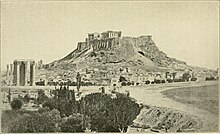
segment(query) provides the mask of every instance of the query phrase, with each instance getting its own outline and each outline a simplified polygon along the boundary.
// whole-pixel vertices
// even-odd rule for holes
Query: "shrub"
[[[56,100],[52,98],[49,99],[45,102],[44,102],[42,106],[44,107],[48,107],[50,110],[57,109],[58,109],[58,105]]]
[[[171,79],[167,79],[168,82],[171,83],[174,81]]]
[[[12,110],[17,110],[22,108],[23,102],[21,100],[17,99],[16,99],[11,102],[11,106]]]
[[[123,81],[121,84],[121,86],[126,86],[126,82]]]
[[[43,104],[48,98],[45,93],[44,90],[40,89],[39,91],[38,89],[38,99],[37,97],[38,104]]]
[[[58,124],[61,120],[59,112],[57,110],[54,110],[50,111],[41,113],[25,114],[18,119],[13,122],[12,123],[9,128],[9,132],[12,133],[27,133],[50,132],[58,132],[59,130]]]
[[[160,81],[163,83],[165,83],[165,80]]]
[[[198,79],[196,77],[192,77],[191,80],[192,81],[196,81]]]
[[[39,108],[38,111],[41,115],[42,113],[50,111],[51,110],[47,107],[43,107],[45,108]]]
[[[215,77],[211,76],[212,77],[206,77],[205,80],[208,81],[216,80]]]
[[[148,80],[144,83],[146,84],[150,84],[150,81]]]
[[[154,83],[159,84],[161,83],[161,80],[159,80],[155,79],[154,82]]]
[[[126,77],[121,76],[120,75],[119,82],[128,81],[124,78]]]
[[[132,81],[131,84],[134,85],[134,81]]]
[[[17,120],[25,114],[31,114],[37,111],[29,111],[22,109],[18,110],[14,111],[16,110],[2,110],[1,113],[2,111],[1,115],[2,113],[1,118],[1,132],[4,133],[9,133],[9,128],[11,128],[12,123]]]
[[[176,78],[172,81],[177,82],[181,82],[181,79],[178,79]]]
[[[29,99],[31,99],[29,94],[26,94],[23,99],[24,102],[27,103],[31,100]]]
[[[70,115],[72,116],[65,119],[64,118],[60,126],[61,130],[61,132],[69,132],[67,133],[76,132],[83,132],[87,129],[85,128],[89,128],[90,126],[90,121],[88,117],[80,114],[72,114],[74,115]]]
[[[189,81],[189,79],[191,76],[189,72],[185,72],[184,74],[183,72],[182,79],[185,81]]]
[[[63,117],[64,115],[67,116],[68,116],[72,114],[77,110],[75,106],[75,94],[74,90],[55,90],[53,91],[54,97],[54,98],[47,99],[43,104],[42,106],[44,107],[48,107],[51,111],[53,109],[57,109]]]
[[[127,82],[127,86],[130,86],[132,83],[131,82]]]

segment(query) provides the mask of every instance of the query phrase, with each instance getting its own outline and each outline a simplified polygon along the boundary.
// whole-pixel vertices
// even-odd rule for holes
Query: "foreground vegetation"
[[[30,111],[19,109],[10,110],[6,110],[2,111],[1,123],[2,127],[2,132],[17,132],[21,133],[26,132],[32,133],[35,132],[84,132],[88,131],[103,132],[126,132],[129,125],[133,124],[133,121],[137,116],[140,112],[141,108],[132,98],[125,94],[117,93],[113,95],[112,94],[98,93],[93,93],[82,97],[80,101],[75,101],[74,92],[67,90],[57,90],[57,92],[54,92],[54,97],[50,98],[46,97],[42,91],[39,91],[39,96],[36,100],[40,106],[42,104],[43,108],[40,108],[36,111]]]

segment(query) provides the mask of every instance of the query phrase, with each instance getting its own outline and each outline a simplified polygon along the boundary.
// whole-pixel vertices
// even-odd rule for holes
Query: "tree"
[[[121,132],[126,132],[128,127],[128,126],[132,124],[134,119],[135,119],[140,112],[141,108],[139,106],[136,102],[126,95],[125,94],[117,93],[116,96],[117,96],[114,100],[113,98],[112,109],[109,111],[111,112],[109,117],[110,117],[111,124],[113,125],[115,129],[117,129]]]
[[[189,72],[184,72],[186,73],[183,73],[182,77],[183,81],[189,81],[189,79],[191,76]]]
[[[126,86],[126,82],[124,80],[121,84],[121,86]]]
[[[77,79],[77,90],[79,93],[79,91],[81,84],[81,77],[79,72],[77,72],[76,81]]]
[[[57,132],[59,131],[59,127],[58,127],[61,120],[59,112],[56,110],[51,110],[53,111],[48,111],[40,113],[38,112],[30,114],[25,114],[18,119],[13,122],[12,123],[9,128],[9,132],[12,133],[34,133],[53,132]]]
[[[42,106],[44,107],[48,107],[50,110],[57,109],[58,109],[58,105],[57,101],[53,98],[48,99],[46,102],[44,102]]]
[[[93,93],[88,95],[86,95],[84,99],[83,97],[80,101],[80,108],[81,113],[86,115],[90,117],[91,121],[91,130],[99,132],[126,132],[128,126],[132,124],[133,121],[139,113],[141,108],[139,106],[136,102],[126,95],[124,94],[118,93],[116,94],[116,98],[112,98],[110,95],[98,93]]]
[[[146,83],[144,84],[150,84],[150,81],[148,80],[144,82]]]
[[[75,114],[71,115],[72,116],[65,118],[67,119],[63,119],[62,123],[60,124],[61,132],[69,132],[67,133],[76,132],[83,132],[87,129],[85,128],[89,128],[90,126],[90,121],[88,117],[86,116],[85,118],[84,115],[78,114]]]
[[[29,99],[31,99],[29,94],[26,94],[23,99],[24,102],[27,103],[31,100]]]
[[[11,106],[12,110],[17,110],[22,108],[23,102],[21,100],[17,99],[16,99],[11,102]]]
[[[56,109],[60,112],[61,116],[68,116],[76,112],[77,110],[75,102],[75,94],[74,90],[60,90],[58,89],[53,92],[54,96],[54,98],[46,99],[48,100],[44,102],[42,106],[44,107],[48,107],[50,110],[55,109]]]
[[[38,89],[38,99],[37,97],[38,104],[43,104],[48,98],[45,94],[44,90],[40,89],[39,91]]]
[[[124,78],[126,77],[120,76],[119,81],[120,82],[128,81]]]

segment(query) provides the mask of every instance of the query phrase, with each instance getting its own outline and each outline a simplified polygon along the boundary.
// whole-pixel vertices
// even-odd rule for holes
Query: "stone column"
[[[28,61],[25,61],[24,64],[24,86],[27,86],[28,84],[28,67],[27,69],[28,65]]]
[[[10,71],[9,68],[9,64],[7,64],[7,67],[6,78],[7,83],[9,80]]]
[[[16,86],[20,86],[20,62],[17,62],[16,67],[16,72],[15,70],[16,76]]]
[[[13,64],[10,64],[10,75],[14,74],[13,73],[14,68],[13,70]]]
[[[35,85],[35,61],[32,61],[30,64],[30,85],[33,86]]]

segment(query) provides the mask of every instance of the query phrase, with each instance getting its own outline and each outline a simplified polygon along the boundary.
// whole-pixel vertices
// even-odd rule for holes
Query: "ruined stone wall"
[[[94,51],[101,50],[113,50],[118,43],[119,45],[119,38],[107,38],[109,39],[94,40],[90,43],[93,43],[91,44]]]
[[[78,42],[77,49],[77,50],[81,52],[82,51],[90,47],[89,46],[87,43],[88,42]]]

